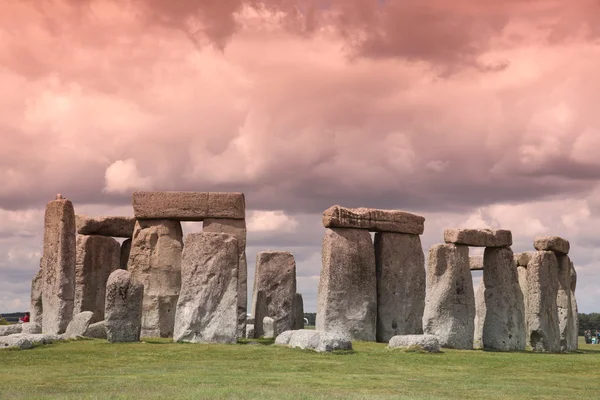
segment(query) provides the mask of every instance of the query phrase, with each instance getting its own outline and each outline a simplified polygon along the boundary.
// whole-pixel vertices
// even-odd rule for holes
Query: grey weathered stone
[[[511,231],[507,230],[475,229],[446,229],[444,232],[444,241],[447,243],[461,244],[462,245],[477,247],[507,247],[512,245],[512,235]]]
[[[73,316],[73,318],[69,324],[65,333],[64,336],[67,339],[73,339],[84,335],[88,328],[94,316],[94,313],[90,311],[85,311],[77,314]]]
[[[330,332],[317,331],[313,330],[296,330],[290,339],[288,345],[291,348],[309,349],[318,352],[330,352],[338,350],[352,350],[352,343],[346,336]]]
[[[239,258],[238,243],[235,236],[223,233],[203,232],[186,235],[182,261],[182,285],[176,312],[174,332],[174,341],[180,341],[196,343],[236,343],[238,337],[237,320],[238,322],[237,304],[238,286],[237,282]]]
[[[288,345],[290,340],[293,335],[297,330],[290,330],[283,332],[278,335],[275,340],[275,344],[278,345]]]
[[[525,339],[527,344],[528,321],[527,320],[528,300],[527,277],[527,268],[523,266],[518,266],[517,269],[518,279],[519,285],[523,298],[525,326]]]
[[[254,326],[257,337],[263,336],[264,329],[262,323],[264,317],[271,317],[275,322],[275,331],[280,333],[294,328],[294,313],[293,307],[296,290],[296,266],[294,258],[290,252],[280,251],[264,251],[258,253],[256,260],[255,278],[256,285],[254,289],[257,298],[253,314],[255,318]]]
[[[567,255],[557,255],[558,269],[558,281],[557,300],[556,298],[558,316],[560,339],[560,351],[572,351],[574,346],[570,341],[570,333],[573,329],[574,318],[572,314],[571,295],[571,261]]]
[[[255,332],[255,335],[258,337],[271,338],[275,338],[277,335],[275,320],[273,318],[269,317],[264,317],[262,320],[262,324],[263,334],[261,335]]]
[[[552,251],[556,253],[563,254],[568,254],[570,249],[570,245],[569,241],[557,236],[539,236],[534,239],[534,248],[539,251]]]
[[[93,317],[91,323],[104,320],[105,299],[106,285],[108,278],[112,272],[120,267],[120,245],[116,240],[111,237],[101,236],[95,235],[91,236],[83,235],[77,235],[77,250],[75,284],[75,294],[73,316],[84,311],[89,311],[93,312]]]
[[[293,329],[295,330],[304,329],[304,316],[303,299],[302,294],[296,293],[294,297],[293,307],[294,322]]]
[[[556,301],[558,289],[558,263],[556,255],[551,251],[537,251],[527,266],[527,288],[528,294],[526,316],[528,328],[528,341],[534,351],[547,352],[558,352],[560,348],[560,338],[557,307]]]
[[[237,308],[238,316],[238,337],[245,337],[248,307],[247,300],[247,274],[246,245],[246,237],[247,233],[245,220],[241,219],[205,219],[203,222],[203,232],[208,232],[225,233],[233,235],[238,240],[238,250],[240,258],[238,268],[238,304]]]
[[[41,325],[33,322],[28,322],[30,323],[25,323],[21,324],[22,328],[21,333],[24,334],[40,334],[42,333],[42,329]]]
[[[411,234],[418,235],[422,234],[424,230],[424,217],[398,210],[386,210],[367,208],[348,208],[336,205],[324,211],[322,220],[325,228],[339,228],[364,229],[375,232],[390,232]]]
[[[478,271],[483,270],[483,256],[470,256],[469,258],[469,262],[470,270],[473,271]]]
[[[377,290],[377,326],[376,337],[377,341],[387,343],[395,335],[422,334],[422,320],[425,302],[426,284],[425,259],[419,235],[414,235],[384,232],[386,233],[376,233],[374,244],[376,264]]]
[[[473,284],[469,264],[468,247],[463,245],[445,244],[437,244],[430,249],[428,262],[427,277],[427,291],[423,321],[423,333],[437,336],[442,347],[460,349],[473,349],[475,306]]]
[[[578,315],[578,308],[575,294],[577,279],[577,273],[574,266],[572,261],[570,264],[570,279],[571,301],[571,316],[573,320],[568,336],[568,351],[576,351],[578,348],[579,324]]]
[[[131,238],[133,234],[135,223],[135,218],[131,217],[117,216],[110,216],[92,217],[85,215],[76,215],[76,221],[77,233],[81,235],[94,235],[116,237]]]
[[[501,351],[525,351],[526,339],[526,334],[524,304],[521,290],[519,286],[517,271],[512,250],[508,248],[494,248],[490,247],[485,249],[484,260],[483,280],[485,287],[484,295],[486,311],[482,334],[483,348]]]
[[[144,297],[142,319],[142,337],[172,337],[175,318],[176,307],[181,285],[181,257],[183,246],[183,236],[180,222],[171,220],[138,220],[133,235],[128,267],[133,279],[144,285]]]
[[[24,324],[13,324],[9,325],[0,325],[0,336],[6,336],[21,333],[22,331],[22,325]]]
[[[37,324],[41,326],[43,321],[43,294],[42,290],[43,286],[43,270],[40,268],[32,280],[31,290],[30,297],[30,321]]]
[[[62,335],[44,334],[13,334],[9,336],[0,337],[0,349],[5,348],[17,347],[23,349],[28,349],[32,348],[35,344],[49,344],[53,342],[62,340]]]
[[[107,283],[106,294],[105,325],[106,337],[109,342],[134,342],[139,341],[142,327],[142,317],[144,293],[144,285],[134,280],[132,274],[128,271],[119,269],[111,273]]]
[[[239,219],[245,219],[245,199],[243,193],[227,192],[133,192],[133,205],[135,217],[139,219],[170,219],[182,221],[200,221],[210,218]]]
[[[89,326],[84,335],[85,337],[101,339],[107,339],[106,322],[104,321],[100,321],[89,325]]]
[[[348,229],[336,228],[326,230],[323,242],[322,253],[322,265],[318,289],[318,301],[316,321],[316,329],[320,331],[332,332],[346,337],[350,340],[375,341],[376,337],[377,305],[377,294],[376,271],[374,248],[369,232],[361,229]]]
[[[255,338],[254,324],[246,324],[246,332],[245,337],[249,339],[251,339]]]
[[[129,268],[127,267],[130,255],[132,240],[130,239],[126,239],[126,240],[122,242],[120,249],[120,269],[126,270]]]
[[[485,321],[486,314],[485,291],[485,285],[482,279],[479,284],[475,293],[475,307],[476,311],[474,323],[474,333],[473,348],[478,349],[483,348],[483,329]]]
[[[525,267],[526,268],[529,263],[529,262],[535,253],[536,252],[530,251],[526,252],[524,252],[515,254],[515,255],[517,266]]]
[[[75,229],[75,216],[72,203],[58,195],[59,199],[49,202],[46,208],[44,222],[43,254],[42,261],[43,279],[42,292],[43,312],[42,325],[44,333],[53,334],[60,334],[65,331],[73,315],[75,291],[76,236]]]
[[[388,347],[391,348],[409,348],[413,346],[418,346],[427,352],[436,353],[440,352],[440,345],[439,341],[437,337],[433,335],[399,335],[391,338]]]

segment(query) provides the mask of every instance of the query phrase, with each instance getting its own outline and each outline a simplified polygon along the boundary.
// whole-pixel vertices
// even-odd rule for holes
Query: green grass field
[[[578,354],[499,353],[495,352],[446,350],[441,354],[427,354],[388,350],[384,344],[354,342],[354,351],[341,354],[321,354],[266,344],[208,345],[177,344],[166,340],[150,340],[146,342],[127,344],[110,344],[103,340],[79,340],[38,347],[30,350],[0,350],[0,399],[293,399],[591,399],[598,398],[600,391],[600,346],[582,344]]]

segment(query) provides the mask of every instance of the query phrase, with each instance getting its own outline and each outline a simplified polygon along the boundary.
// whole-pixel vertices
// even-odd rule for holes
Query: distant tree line
[[[579,324],[579,335],[582,336],[586,330],[590,330],[593,332],[600,329],[600,313],[592,313],[588,314],[580,313],[578,314]]]

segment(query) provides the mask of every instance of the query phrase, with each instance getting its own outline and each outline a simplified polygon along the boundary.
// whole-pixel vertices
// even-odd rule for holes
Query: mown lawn
[[[582,344],[579,354],[498,353],[494,352],[445,350],[442,354],[422,354],[388,350],[384,344],[354,342],[354,352],[339,354],[323,354],[262,344],[214,345],[177,344],[164,340],[151,340],[145,343],[111,344],[103,340],[82,340],[52,344],[24,351],[0,350],[0,399],[301,399],[537,399],[594,399],[600,395],[600,346]]]

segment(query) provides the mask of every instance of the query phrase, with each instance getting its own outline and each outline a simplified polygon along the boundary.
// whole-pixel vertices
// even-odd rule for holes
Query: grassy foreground
[[[0,399],[258,399],[388,399],[596,399],[600,391],[600,346],[581,344],[578,354],[503,353],[479,351],[458,351],[446,350],[441,354],[427,354],[388,350],[384,344],[354,342],[354,352],[323,354],[262,344],[214,345],[177,344],[166,340],[150,340],[146,342],[127,344],[110,344],[104,340],[80,340],[53,344],[23,351],[15,350],[0,350]]]

